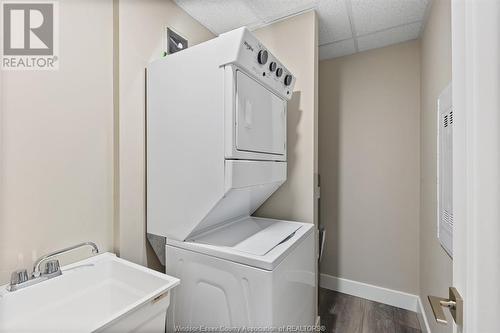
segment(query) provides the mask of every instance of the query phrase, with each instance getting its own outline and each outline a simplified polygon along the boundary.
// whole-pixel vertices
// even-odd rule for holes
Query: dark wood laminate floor
[[[320,288],[319,295],[319,312],[321,319],[321,324],[325,326],[328,333],[421,333],[420,327],[416,313],[403,309],[336,292],[326,289]]]

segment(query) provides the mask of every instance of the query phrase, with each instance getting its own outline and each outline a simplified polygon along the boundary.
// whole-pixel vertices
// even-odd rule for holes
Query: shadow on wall
[[[303,110],[300,109],[301,91],[294,91],[291,99],[288,103],[287,110],[287,181],[255,212],[255,216],[279,219],[288,220],[295,220],[294,215],[294,207],[299,203],[291,188],[294,181],[294,175],[298,175],[297,164],[298,156],[296,148],[301,139],[298,129],[303,115]]]
[[[319,227],[325,229],[326,235],[323,251],[323,255],[319,263],[319,272],[322,273],[321,266],[322,262],[328,261],[328,268],[337,274],[339,267],[338,259],[341,258],[339,242],[340,227],[338,223],[338,218],[340,214],[339,207],[339,198],[338,193],[340,174],[339,164],[340,142],[340,100],[339,83],[340,73],[336,67],[334,71],[329,73],[331,80],[336,80],[329,86],[337,88],[326,91],[319,90],[319,100],[320,102],[318,116],[318,152],[319,173],[321,176],[321,195],[318,206],[319,216]],[[321,101],[326,99],[321,98],[321,93],[327,93],[331,96],[328,99],[328,105],[321,105]],[[327,256],[329,253],[334,255]]]
[[[147,267],[163,273],[165,273],[165,266],[162,265],[155,253],[152,247],[147,239],[145,239],[146,249],[146,251]]]

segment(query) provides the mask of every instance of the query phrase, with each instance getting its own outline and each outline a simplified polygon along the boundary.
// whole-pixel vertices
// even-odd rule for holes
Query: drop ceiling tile
[[[356,52],[354,41],[352,38],[347,40],[341,41],[325,45],[319,46],[319,60],[323,60],[353,54]]]
[[[226,32],[245,25],[252,25],[259,21],[259,17],[256,16],[253,10],[248,4],[250,2],[243,0],[205,0],[201,1],[197,0],[174,0],[178,5],[191,16],[214,33],[219,34]]]
[[[353,37],[357,39],[360,51],[384,46],[412,39],[417,38],[420,30],[421,22],[424,18],[426,10],[432,0],[174,0],[183,10],[217,35],[242,26],[258,27],[275,20],[313,8],[318,12],[319,30],[320,58],[323,59],[355,53],[356,49]],[[355,32],[351,31],[351,22],[354,26]]]
[[[319,23],[319,44],[321,45],[347,39],[352,38],[352,33],[347,9],[345,0],[320,0],[317,7],[317,11]]]
[[[354,27],[358,36],[405,24],[423,20],[425,15],[425,11],[429,0],[351,0]]]
[[[415,23],[397,27],[372,34],[363,36],[357,38],[359,51],[363,51],[371,49],[378,48],[401,42],[412,40],[418,38],[422,22],[417,22],[419,23]]]
[[[302,11],[316,7],[318,0],[250,0],[246,2],[254,11],[257,16],[265,23],[266,23],[291,15]]]

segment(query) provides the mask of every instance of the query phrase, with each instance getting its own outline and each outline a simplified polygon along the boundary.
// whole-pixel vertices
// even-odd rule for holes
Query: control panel
[[[286,99],[291,99],[293,89],[296,79],[292,73],[261,43],[252,35],[249,31],[245,30],[241,37],[240,46],[237,58],[234,63],[247,71],[259,80],[263,84],[273,90]]]

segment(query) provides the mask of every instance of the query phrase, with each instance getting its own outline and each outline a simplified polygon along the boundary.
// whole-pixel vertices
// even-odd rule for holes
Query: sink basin
[[[14,292],[8,292],[5,287],[0,287],[0,332],[16,333],[21,332],[52,332],[160,332],[164,332],[166,312],[170,302],[170,290],[181,282],[177,279],[119,258],[111,253],[104,253],[62,268],[63,275]]]

